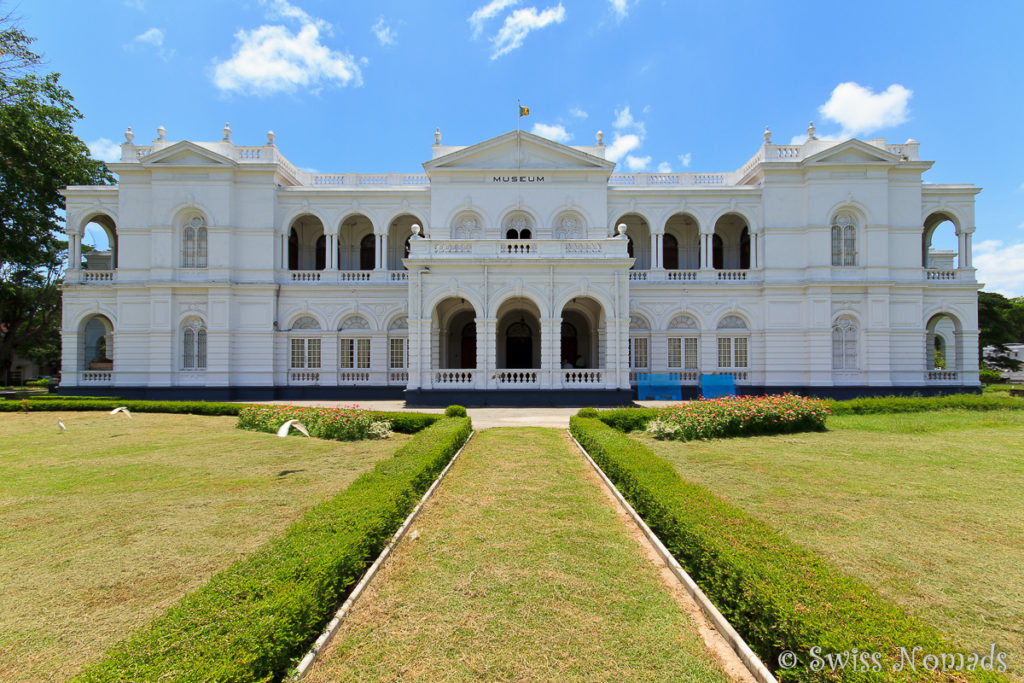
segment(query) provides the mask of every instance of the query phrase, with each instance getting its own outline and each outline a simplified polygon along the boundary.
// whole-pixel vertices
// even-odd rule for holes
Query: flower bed
[[[279,427],[289,420],[299,420],[313,437],[343,441],[367,439],[388,438],[391,433],[391,425],[390,421],[372,413],[360,409],[354,406],[347,406],[340,408],[304,407],[285,405],[254,405],[243,408],[238,414],[237,428],[273,433],[276,433]]]
[[[647,431],[661,439],[688,440],[825,430],[825,419],[831,413],[825,401],[788,394],[765,396],[742,396],[696,401],[663,409],[647,425]]]

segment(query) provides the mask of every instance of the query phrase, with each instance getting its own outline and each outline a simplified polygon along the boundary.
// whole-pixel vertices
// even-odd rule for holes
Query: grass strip
[[[725,680],[703,646],[686,611],[675,603],[588,468],[562,431],[537,428],[484,429],[474,436],[417,522],[350,615],[303,683],[379,680],[510,681],[688,681],[721,682]]]
[[[643,445],[595,419],[574,416],[569,429],[723,614],[771,669],[778,667],[780,653],[793,651],[804,665],[775,672],[782,681],[816,681],[837,678],[847,681],[1006,681],[1002,675],[985,671],[957,672],[930,671],[919,665],[924,655],[956,652],[934,630],[908,616],[900,607],[880,596],[865,583],[842,573],[818,555],[791,542],[767,526],[699,486],[682,480],[672,467]],[[814,646],[827,653],[880,653],[880,670],[875,671],[870,660],[866,667],[848,666],[837,672],[814,670],[808,666]],[[921,647],[917,669],[896,671],[893,665],[901,660],[901,647],[910,652],[917,646]]]
[[[444,418],[415,436],[389,459],[355,480],[344,492],[310,510],[280,537],[229,567],[136,634],[111,649],[102,660],[75,680],[88,682],[139,680],[184,681],[279,681],[311,645],[345,595],[470,433],[469,418]]]

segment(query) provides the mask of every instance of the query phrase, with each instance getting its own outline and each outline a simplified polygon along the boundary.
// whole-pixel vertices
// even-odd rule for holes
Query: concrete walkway
[[[565,429],[569,427],[569,418],[584,406],[571,407],[497,407],[467,408],[467,412],[472,419],[474,429],[478,430],[499,427],[522,427],[526,426]],[[356,402],[332,401],[273,401],[269,403],[308,406],[331,407],[356,406],[363,409],[377,411],[444,413],[444,408],[407,408],[402,400],[372,400]],[[679,402],[663,401],[635,401],[634,404],[646,407],[663,407]]]

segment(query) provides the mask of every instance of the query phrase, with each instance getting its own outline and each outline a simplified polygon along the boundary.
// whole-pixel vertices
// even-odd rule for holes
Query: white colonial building
[[[424,174],[315,174],[300,171],[279,152],[271,132],[263,146],[236,146],[226,125],[220,142],[168,141],[162,128],[152,146],[136,146],[128,130],[115,185],[69,187],[66,191],[70,264],[64,289],[62,392],[219,398],[407,396],[413,402],[623,402],[641,373],[669,374],[694,396],[701,374],[732,374],[742,392],[796,391],[827,394],[931,392],[978,386],[977,289],[971,255],[976,186],[921,183],[932,162],[919,160],[917,141],[889,145],[885,140],[833,142],[810,137],[802,146],[765,143],[737,170],[723,173],[615,174],[599,133],[595,146],[568,146],[516,131],[464,148],[443,145],[438,131]],[[106,230],[111,250],[82,257],[82,235],[90,223]],[[939,228],[956,232],[958,251],[932,249],[932,237]]]

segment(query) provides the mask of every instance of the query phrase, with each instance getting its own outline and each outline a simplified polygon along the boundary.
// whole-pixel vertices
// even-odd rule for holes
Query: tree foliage
[[[64,199],[59,190],[68,185],[107,183],[111,178],[103,163],[90,158],[88,147],[74,134],[74,124],[81,116],[69,91],[59,84],[59,73],[37,74],[40,57],[30,49],[33,41],[6,17],[0,19],[0,383],[6,383],[14,350],[36,357],[46,346],[56,348],[60,313],[60,284],[67,243],[61,239]]]
[[[979,351],[983,354],[986,346],[995,346],[995,354],[990,354],[986,361],[989,366],[1003,370],[1017,371],[1021,369],[1022,363],[1008,355],[1005,344],[1024,342],[1024,297],[1008,298],[998,293],[981,291],[979,295],[978,307],[979,333]]]

